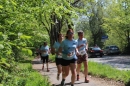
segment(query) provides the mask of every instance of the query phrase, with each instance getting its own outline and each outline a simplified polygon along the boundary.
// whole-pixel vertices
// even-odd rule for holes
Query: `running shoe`
[[[74,86],[74,84],[71,84],[71,86]]]
[[[51,70],[47,69],[47,73],[48,72]]]
[[[65,86],[65,80],[63,80],[62,79],[61,84],[60,86]]]
[[[79,81],[79,75],[77,75],[77,81]]]
[[[85,79],[85,83],[89,83],[89,81],[86,77]]]

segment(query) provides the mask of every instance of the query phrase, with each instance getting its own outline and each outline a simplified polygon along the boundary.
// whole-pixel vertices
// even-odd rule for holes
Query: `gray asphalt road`
[[[108,55],[110,56],[105,55],[102,57],[92,58],[88,58],[89,62],[90,61],[98,62],[104,64],[108,64],[115,68],[119,69],[120,70],[130,70],[130,56],[116,55]]]

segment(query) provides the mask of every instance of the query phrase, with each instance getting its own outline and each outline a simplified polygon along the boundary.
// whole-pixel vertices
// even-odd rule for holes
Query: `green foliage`
[[[27,78],[27,84],[24,86],[33,86],[31,85],[36,86],[50,86],[49,82],[48,81],[47,77],[44,77],[35,72],[33,73],[31,73],[31,78],[30,76],[28,80]],[[34,79],[34,77],[35,77],[35,78]],[[33,81],[33,82],[32,83],[32,81]],[[22,85],[21,84],[21,86],[22,86]]]
[[[124,51],[127,46],[128,48],[129,44],[129,38],[128,40],[130,32],[129,24],[130,20],[129,17],[130,19],[129,11],[130,7],[129,9],[130,1],[122,0],[120,0],[117,4],[117,2],[113,0],[112,3],[109,3],[106,9],[106,13],[105,11],[106,14],[104,18],[104,22],[103,26],[107,32],[108,36],[109,34],[109,39],[111,40],[107,40],[106,43],[107,44],[108,44],[112,43],[119,46],[122,51]],[[113,39],[113,42],[112,41]]]
[[[50,54],[49,57],[49,59],[53,62],[55,62],[55,55]]]
[[[84,32],[89,32],[89,35],[88,39],[89,43],[90,44],[92,45],[96,43],[97,44],[101,47],[111,44],[109,45],[118,45],[121,50],[121,51],[129,54],[128,51],[129,51],[130,39],[129,37],[130,33],[129,23],[130,21],[130,10],[129,12],[130,6],[130,1],[123,0],[119,0],[118,2],[114,0],[97,0],[99,1],[93,0],[94,1],[90,0],[92,1],[88,1],[88,3],[83,7],[87,9],[87,12],[83,14],[78,14],[82,17],[79,18],[75,24],[76,28],[77,29],[75,30],[80,29],[84,30]],[[101,42],[101,39],[102,35],[108,35],[108,40],[104,41],[106,42]],[[88,33],[84,33],[87,34],[88,34]],[[79,5],[81,5],[80,3]],[[86,31],[87,30],[89,31]]]
[[[22,48],[22,53],[26,55],[30,55],[31,56],[32,55],[32,51],[30,49]]]
[[[88,40],[90,45],[90,46],[94,46],[96,44],[100,46],[101,48],[103,45],[103,43],[101,41],[101,37],[105,34],[106,34],[103,27],[102,26],[103,22],[104,23],[103,21],[104,11],[103,11],[105,7],[104,5],[106,1],[107,0],[103,1],[101,0],[95,1],[97,0],[90,0],[92,1],[88,1],[86,5],[83,7],[86,8],[86,12],[83,13],[85,14],[80,14],[79,13],[80,17],[77,21],[75,25],[76,26],[76,30],[81,29],[84,31],[86,36],[89,36],[86,38],[91,40]]]
[[[4,47],[1,43],[0,45],[0,49],[1,51]]]
[[[32,69],[32,66],[31,61],[27,61],[26,60],[22,61],[22,63],[18,63],[16,68],[11,72],[5,71],[3,70],[2,78],[0,75],[0,81],[1,85],[6,86],[50,86],[49,82],[48,81],[47,77],[45,77],[41,76],[38,72]],[[2,72],[2,69],[0,69],[0,72]]]

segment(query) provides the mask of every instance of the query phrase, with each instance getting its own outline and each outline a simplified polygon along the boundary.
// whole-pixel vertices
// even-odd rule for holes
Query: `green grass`
[[[98,63],[89,61],[88,63],[88,67],[89,71],[88,69],[90,75],[99,76],[97,77],[106,78],[113,79],[119,81],[123,81],[126,85],[126,86],[129,86],[127,84],[130,82],[130,71],[117,70],[117,69],[111,67],[111,66]],[[82,65],[82,71],[84,69]]]
[[[23,59],[19,60],[19,62],[17,64],[16,69],[15,67],[14,72],[8,73],[9,72],[5,73],[5,72],[3,73],[7,76],[4,78],[3,76],[3,80],[0,85],[3,86],[51,86],[48,80],[48,77],[44,76],[43,76],[38,72],[36,70],[32,69],[32,59],[35,59],[33,58],[29,58],[25,60]]]
[[[36,72],[31,72],[29,77],[28,78],[25,86],[50,86],[49,81],[48,83],[48,78],[47,77],[43,77],[43,76]]]
[[[18,64],[18,68],[20,68],[21,72],[21,74],[19,74],[19,77],[16,77],[20,79],[20,83],[19,81],[20,85],[18,86],[50,86],[49,82],[47,77],[43,76],[38,72],[37,71],[32,69],[32,65],[31,62],[30,64],[31,60],[26,60],[24,61],[20,61],[22,62]]]
[[[51,86],[48,80],[48,77],[44,76],[43,76],[38,72],[36,70],[32,69],[32,59],[34,58],[29,59],[31,60],[27,59],[29,60],[20,60],[17,64],[16,69],[15,67],[13,72],[4,71],[3,73],[4,75],[1,80],[0,86]]]
[[[55,55],[50,54],[49,57],[49,59],[53,62],[55,62]]]

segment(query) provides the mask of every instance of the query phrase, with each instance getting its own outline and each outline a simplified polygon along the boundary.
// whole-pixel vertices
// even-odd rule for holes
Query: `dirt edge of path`
[[[116,86],[126,86],[124,82],[115,80],[113,79],[106,78],[102,78],[98,76],[88,75],[91,76],[92,79],[100,82],[106,82],[106,84],[112,84]]]

